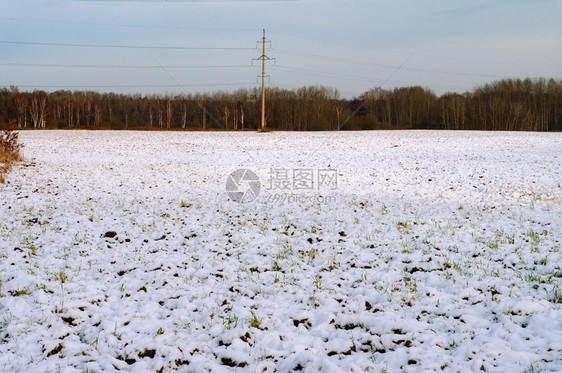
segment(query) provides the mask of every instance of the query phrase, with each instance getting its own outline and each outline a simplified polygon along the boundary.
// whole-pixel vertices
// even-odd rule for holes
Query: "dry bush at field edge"
[[[19,141],[19,134],[14,131],[15,121],[10,121],[6,129],[0,130],[0,183],[5,183],[5,174],[11,171],[13,163],[22,159],[20,151],[23,146]]]

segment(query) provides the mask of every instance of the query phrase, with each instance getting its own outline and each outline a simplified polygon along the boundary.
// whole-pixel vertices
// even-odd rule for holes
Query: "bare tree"
[[[30,115],[32,122],[33,128],[44,128],[46,123],[46,117],[47,95],[44,91],[34,91],[31,96],[29,108]]]
[[[23,128],[27,127],[28,106],[28,102],[27,95],[23,93],[15,92],[14,102],[18,118],[17,123],[18,127]]]
[[[172,104],[172,100],[170,97],[166,97],[165,101],[165,105],[166,113],[165,112],[166,120],[166,128],[169,129],[171,128],[172,119],[173,111]]]

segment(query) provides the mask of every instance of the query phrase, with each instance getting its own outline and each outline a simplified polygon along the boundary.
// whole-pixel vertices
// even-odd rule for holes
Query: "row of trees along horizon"
[[[266,91],[266,121],[268,129],[295,131],[344,130],[406,129],[501,130],[530,131],[562,131],[562,80],[541,79],[506,79],[483,85],[465,94],[449,93],[438,96],[429,89],[418,86],[389,89],[372,89],[353,99],[341,99],[337,89],[321,86],[310,86],[291,90],[270,87]],[[87,91],[21,92],[15,87],[0,89],[0,127],[14,121],[17,129],[55,128],[144,129],[257,130],[261,121],[261,91],[257,88],[207,94],[153,95],[102,93]]]

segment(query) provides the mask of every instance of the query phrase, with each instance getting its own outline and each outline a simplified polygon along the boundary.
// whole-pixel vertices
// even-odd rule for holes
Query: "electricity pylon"
[[[266,41],[265,29],[263,29],[263,33],[262,40],[257,42],[262,44],[262,55],[255,60],[261,60],[262,68],[262,73],[257,77],[261,77],[261,91],[262,89],[261,96],[261,123],[259,131],[265,131],[266,126],[265,115],[265,78],[270,76],[265,74],[265,64],[266,60],[273,60],[265,54],[266,47],[266,43],[271,43],[270,41]]]

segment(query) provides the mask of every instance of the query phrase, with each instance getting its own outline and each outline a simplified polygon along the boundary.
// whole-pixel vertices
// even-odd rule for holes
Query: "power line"
[[[353,43],[330,40],[318,38],[306,37],[295,35],[290,33],[278,32],[274,32],[274,33],[291,37],[298,39],[318,42],[322,42],[328,44],[334,44],[352,47],[364,50],[367,49],[376,51],[380,51],[388,53],[401,54],[401,55],[406,54],[411,54],[406,52],[369,47],[368,46],[355,44]]]
[[[187,50],[252,50],[256,48],[240,47],[201,47],[145,46],[118,45],[60,43],[25,42],[18,41],[0,41],[1,44],[19,44],[30,45],[53,46],[78,47],[111,48],[148,49],[164,49]],[[339,58],[287,50],[277,49],[272,48],[275,52],[283,54],[325,61],[376,67],[390,69],[394,69],[398,66],[387,64],[382,64],[357,60]],[[510,77],[504,75],[492,74],[481,74],[429,69],[409,67],[402,69],[406,71],[423,72],[428,73],[448,75],[476,77],[505,79]],[[124,68],[158,68],[154,66],[137,66],[115,65],[98,66],[96,65],[68,65],[60,64],[60,66],[45,64],[19,64],[21,66],[52,67],[89,67],[96,68],[101,67]],[[217,67],[249,67],[246,65],[220,65]],[[169,68],[204,68],[204,66],[183,67],[177,66],[169,66]],[[0,63],[0,65],[7,66],[17,66],[17,63]]]
[[[335,57],[319,55],[301,52],[287,50],[273,49],[279,53],[300,57],[332,62],[360,65],[390,69],[394,69],[398,67],[397,65],[383,64],[376,63],[357,60],[339,58]],[[459,72],[442,70],[428,69],[409,67],[403,67],[401,70],[407,71],[422,72],[447,75],[466,76],[474,77],[497,78],[503,79],[510,77],[496,74],[482,74]]]
[[[272,50],[278,53],[283,54],[313,59],[326,61],[331,62],[338,62],[352,64],[371,66],[386,68],[396,68],[396,66],[363,61],[327,56],[307,53],[303,52],[294,51],[272,48]]]
[[[86,22],[70,21],[49,20],[43,19],[20,18],[10,17],[0,17],[0,20],[9,21],[29,22],[48,23],[62,24],[79,25],[94,26],[115,27],[138,28],[143,28],[179,30],[185,30],[192,31],[196,30],[205,31],[235,31],[254,32],[255,29],[224,28],[196,28],[176,26],[143,25],[139,24],[127,24],[105,23]]]
[[[370,47],[365,45],[311,37],[305,37],[289,33],[275,31],[272,33],[287,36],[298,39],[345,46],[367,50],[404,55],[410,55],[450,60],[466,62],[473,62],[500,65],[527,66],[544,67],[557,67],[557,65],[533,64],[518,63],[511,61],[494,61],[470,58],[462,57],[457,57],[419,52],[414,52]],[[144,25],[138,24],[97,23],[91,22],[64,21],[26,18],[6,17],[0,17],[0,20],[11,21],[31,22],[52,23],[96,26],[115,27],[144,28],[161,29],[184,30],[194,31],[192,30],[211,31],[233,31],[254,32],[254,29],[232,28],[198,28],[175,26]],[[295,0],[268,0],[271,1],[297,1]],[[245,0],[248,1],[261,1],[259,0]],[[199,0],[199,1],[212,2],[212,1]]]
[[[349,80],[364,81],[383,81],[384,79],[361,76],[330,72],[284,66],[276,67],[277,70],[293,73],[298,73],[309,74],[326,77],[331,77]],[[415,68],[405,68],[405,67],[401,70],[409,71],[424,72],[437,74],[450,75],[468,76],[479,77],[486,77],[506,79],[510,77],[507,76],[493,75],[489,75],[465,73],[450,72],[446,71],[434,70]]]
[[[151,46],[129,45],[100,44],[92,44],[70,43],[59,43],[37,42],[11,41],[0,41],[0,44],[30,45],[47,46],[77,47],[104,48],[138,49],[156,49],[179,50],[253,50],[256,48],[242,47],[192,47],[170,46]]]
[[[499,65],[503,66],[507,65],[518,66],[547,67],[558,67],[558,65],[538,64],[533,64],[521,63],[510,61],[495,61],[478,59],[463,57],[457,57],[433,54],[421,52],[417,52],[394,50],[370,47],[362,44],[360,45],[352,43],[316,38],[298,36],[290,33],[274,32],[278,34],[304,40],[319,41],[327,44],[347,46],[364,50],[371,50],[381,52],[405,55],[409,55],[442,59],[457,61],[481,63]]]
[[[359,76],[346,74],[327,72],[308,69],[291,67],[279,65],[272,68],[279,71],[298,74],[309,75],[313,75],[323,77],[336,78],[355,81],[362,81],[366,82],[377,81],[383,81],[383,79],[371,78],[363,76]]]
[[[120,68],[129,69],[160,69],[160,66],[148,65],[101,65],[79,64],[59,64],[37,63],[2,62],[0,62],[0,66],[25,67],[36,67],[57,68],[61,67],[66,68],[110,68],[122,69]],[[169,65],[163,67],[173,69],[196,69],[219,68],[251,68],[254,66],[248,65]]]
[[[167,2],[165,3],[184,2],[194,2],[192,3],[201,2],[208,3],[215,2],[222,3],[231,2],[229,3],[238,2],[296,2],[302,0],[79,0],[77,1],[92,2],[113,2],[117,3],[122,2],[158,2],[162,3]]]
[[[41,88],[46,89],[51,88],[84,89],[107,88],[169,88],[194,87],[217,86],[244,86],[242,85],[252,86],[256,85],[255,81],[250,83],[216,83],[194,84],[177,84],[143,85],[14,85],[16,84],[8,85],[0,85],[0,87],[5,88],[15,87],[22,88]]]
[[[330,78],[334,78],[351,81],[366,82],[372,82],[372,83],[385,81],[385,79],[353,75],[336,73],[327,72],[308,69],[289,67],[276,65],[273,69],[283,72],[306,75],[311,75]],[[456,88],[462,88],[456,85],[451,85],[435,83],[431,83],[431,86],[454,89]],[[390,80],[389,83],[406,84],[423,85],[418,82],[406,81]],[[462,89],[467,89],[463,86]],[[401,68],[404,70],[406,68]]]

